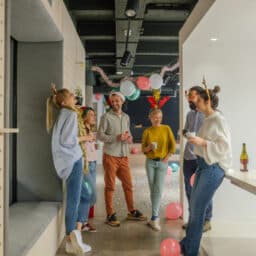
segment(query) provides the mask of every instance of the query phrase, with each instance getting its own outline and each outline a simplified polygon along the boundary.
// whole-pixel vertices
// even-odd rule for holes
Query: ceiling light
[[[128,0],[127,3],[125,13],[126,16],[130,18],[134,18],[136,16],[138,9],[139,5],[139,1],[137,0]]]
[[[210,40],[214,42],[218,41],[218,38],[211,38]]]
[[[121,66],[127,66],[128,65],[130,61],[132,56],[130,51],[126,51],[128,50],[125,51],[120,63]]]
[[[118,71],[117,70],[116,75],[122,75],[123,73],[123,71]]]

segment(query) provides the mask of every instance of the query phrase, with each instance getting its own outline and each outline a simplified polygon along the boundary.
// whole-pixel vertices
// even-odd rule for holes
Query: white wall
[[[233,168],[239,171],[239,158],[241,150],[241,144],[246,141],[250,160],[250,167],[255,173],[256,161],[256,153],[255,148],[256,134],[255,130],[256,122],[252,112],[255,108],[255,97],[256,93],[255,78],[256,54],[256,33],[253,32],[256,26],[256,18],[255,14],[256,6],[256,1],[248,0],[216,0],[210,9],[193,31],[183,45],[182,52],[183,85],[185,90],[192,86],[200,84],[202,80],[203,76],[205,76],[209,89],[217,84],[221,86],[219,109],[223,112],[231,128],[232,136],[233,160]],[[256,197],[232,185],[226,180],[218,192],[214,201],[214,220],[222,222],[249,222],[256,226]],[[209,39],[218,37],[218,40],[214,42]],[[184,107],[187,103],[184,99]]]

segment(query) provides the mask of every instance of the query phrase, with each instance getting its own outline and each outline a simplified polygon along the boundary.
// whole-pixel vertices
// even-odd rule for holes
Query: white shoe
[[[90,246],[83,243],[81,233],[79,230],[73,230],[70,235],[71,243],[75,254],[81,256],[83,256],[84,253],[91,251],[91,247]]]
[[[66,242],[65,249],[66,253],[69,254],[75,254],[75,251],[72,246],[71,242]],[[89,245],[85,244],[83,244],[83,247],[84,253],[88,252],[92,249],[91,248]]]
[[[149,226],[153,229],[157,231],[161,231],[160,220],[158,217],[157,219],[153,221],[154,220],[150,220],[148,223]]]

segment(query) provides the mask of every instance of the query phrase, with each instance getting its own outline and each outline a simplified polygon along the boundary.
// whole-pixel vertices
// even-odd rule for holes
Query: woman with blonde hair
[[[142,151],[146,156],[146,169],[149,185],[150,191],[150,195],[152,206],[152,215],[151,220],[147,223],[151,228],[157,231],[161,231],[159,216],[160,202],[164,185],[164,181],[167,171],[168,166],[168,162],[171,156],[175,151],[176,145],[172,130],[168,125],[161,124],[163,115],[161,110],[157,108],[151,110],[149,116],[152,126],[148,128],[143,132],[142,141]]]
[[[59,177],[66,183],[66,190],[67,196],[66,202],[65,221],[66,233],[67,237],[66,244],[66,253],[74,253],[77,255],[82,255],[86,252],[89,252],[92,248],[88,245],[83,243],[81,235],[81,231],[78,227],[84,222],[85,214],[85,196],[87,192],[84,184],[83,183],[83,167],[84,163],[83,158],[83,153],[79,143],[85,140],[85,136],[78,137],[78,119],[75,104],[75,96],[67,89],[56,90],[54,86],[52,89],[52,94],[47,101],[47,130],[50,131],[53,125],[53,106],[59,110],[59,114],[52,131],[52,154],[55,168]]]

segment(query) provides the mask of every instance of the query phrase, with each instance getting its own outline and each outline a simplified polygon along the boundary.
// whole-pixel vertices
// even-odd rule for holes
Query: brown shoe
[[[182,226],[182,229],[187,229],[188,225],[188,223],[184,223]]]
[[[106,220],[106,224],[107,224],[113,227],[119,227],[120,225],[120,221],[117,220],[116,213],[111,214],[113,215],[108,215]]]
[[[83,225],[81,229],[81,231],[96,232],[97,231],[95,227],[88,222],[89,223],[83,224]]]
[[[209,220],[206,220],[203,227],[203,232],[207,232],[207,231],[211,230],[211,224]]]
[[[147,217],[142,214],[139,210],[135,210],[133,211],[128,213],[127,218],[129,220],[143,221],[147,220]]]

